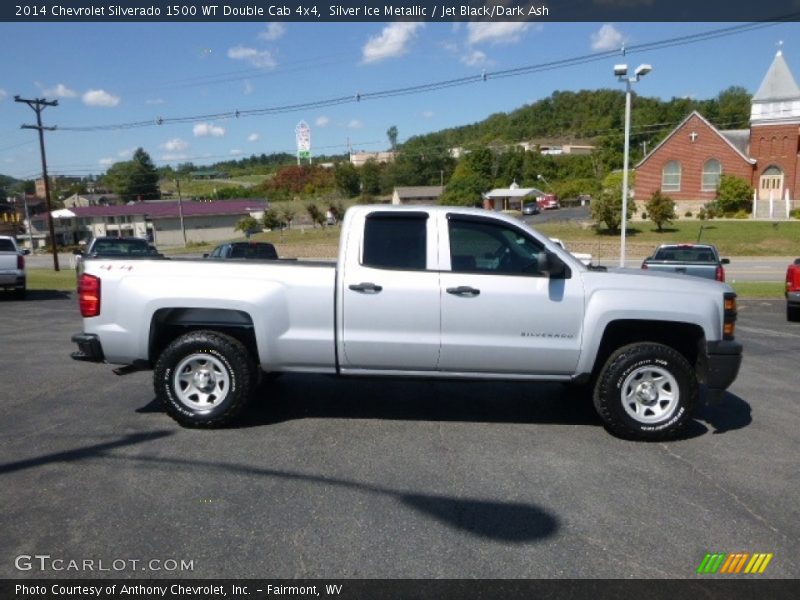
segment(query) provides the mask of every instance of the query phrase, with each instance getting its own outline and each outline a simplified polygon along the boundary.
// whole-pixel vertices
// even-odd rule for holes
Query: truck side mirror
[[[724,265],[730,264],[730,259],[728,258],[722,258],[720,262]]]
[[[556,254],[546,250],[543,256],[542,254],[544,266],[541,270],[548,273],[551,279],[565,279],[571,277],[571,272],[567,266]]]
[[[73,255],[79,256],[83,256],[84,254],[83,250],[79,249],[75,249],[73,252]]]
[[[23,255],[30,255],[31,253],[30,249],[25,248],[22,252]]]

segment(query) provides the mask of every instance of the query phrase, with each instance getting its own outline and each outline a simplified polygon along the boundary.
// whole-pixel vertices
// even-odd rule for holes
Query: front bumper
[[[733,340],[711,342],[707,343],[707,364],[705,382],[713,398],[718,398],[731,385],[738,375],[742,359],[742,344]]]
[[[78,345],[78,351],[74,352],[70,355],[74,360],[92,362],[105,362],[104,353],[99,338],[94,334],[79,333],[72,336],[71,341]]]

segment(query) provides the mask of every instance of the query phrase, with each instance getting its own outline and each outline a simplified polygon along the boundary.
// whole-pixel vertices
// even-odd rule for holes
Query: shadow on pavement
[[[10,293],[0,293],[0,301],[9,302],[7,301],[18,302],[38,301],[49,300],[55,300],[68,299],[72,297],[72,292],[69,292],[57,290],[32,290],[28,289],[24,299],[16,298]]]
[[[714,429],[713,434],[720,434],[744,428],[752,423],[752,410],[750,404],[738,396],[727,391],[720,402],[714,405],[704,404],[697,410],[696,418],[705,422]]]

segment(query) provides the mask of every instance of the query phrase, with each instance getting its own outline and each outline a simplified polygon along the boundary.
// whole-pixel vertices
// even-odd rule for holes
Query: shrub
[[[747,219],[750,217],[750,213],[744,210],[738,210],[733,216],[733,218],[738,219]]]
[[[677,218],[675,211],[675,203],[673,199],[668,196],[663,195],[658,189],[652,195],[646,206],[650,220],[654,222],[658,231],[662,231],[665,224],[670,223]]]
[[[800,208],[797,208],[790,211],[790,217],[796,219],[800,219]]]
[[[691,212],[690,210],[685,212],[684,217],[689,218],[691,218],[693,215],[692,210]]]
[[[740,210],[748,212],[752,210],[752,199],[753,189],[745,180],[735,176],[722,174],[716,197],[717,217],[721,214],[733,214]]]

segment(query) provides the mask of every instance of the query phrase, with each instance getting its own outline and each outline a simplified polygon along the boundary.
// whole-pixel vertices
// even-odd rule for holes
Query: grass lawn
[[[50,268],[32,268],[27,270],[27,289],[36,290],[76,291],[76,273],[74,269],[64,268],[57,273]]]
[[[715,220],[709,221],[688,220],[677,221],[659,233],[651,222],[634,222],[629,224],[627,235],[627,248],[629,256],[642,258],[648,255],[656,245],[663,243],[686,242],[698,242],[715,244],[723,256],[800,256],[800,221],[776,222],[733,220]],[[612,256],[619,253],[619,234],[596,233],[594,229],[577,223],[545,223],[538,225],[534,222],[535,228],[551,237],[557,237],[565,241],[571,250],[591,252],[602,257]]]
[[[738,282],[730,284],[741,298],[784,298],[785,283],[781,282]]]

